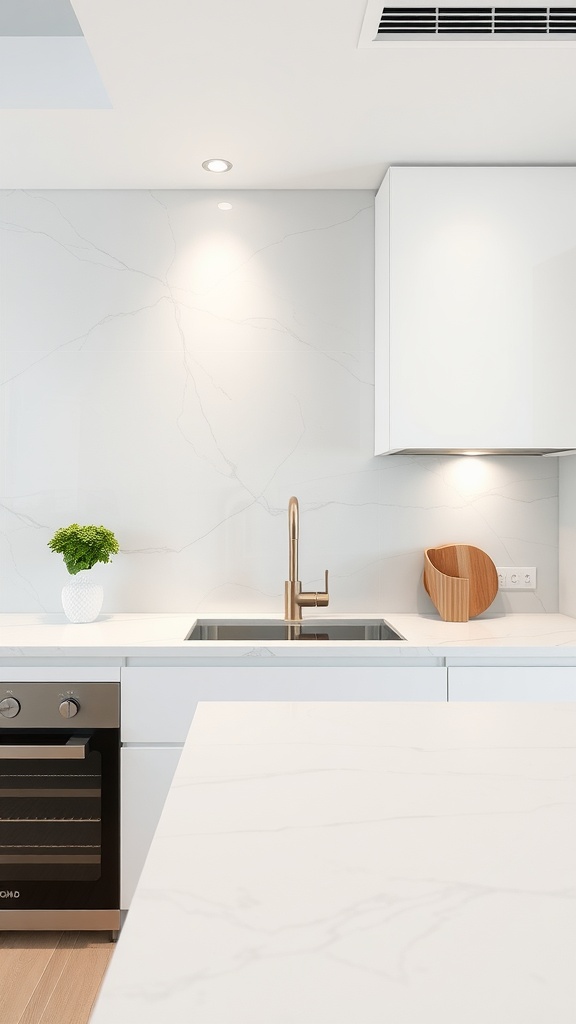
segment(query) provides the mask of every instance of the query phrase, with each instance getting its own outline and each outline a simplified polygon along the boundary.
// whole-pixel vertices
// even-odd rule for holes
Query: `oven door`
[[[46,923],[34,924],[28,911],[101,911],[119,908],[119,734],[117,729],[79,730],[11,730],[0,730],[0,927],[19,927],[9,923],[15,916],[4,912],[23,912],[22,927],[65,927],[65,916],[52,917],[53,925],[42,915],[36,919]],[[77,914],[72,914],[69,927],[99,927],[98,923],[82,925]],[[103,923],[101,927],[117,927],[112,923]]]

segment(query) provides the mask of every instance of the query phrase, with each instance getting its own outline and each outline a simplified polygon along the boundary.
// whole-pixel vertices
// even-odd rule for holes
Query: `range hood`
[[[375,454],[470,454],[552,456],[574,454],[576,447],[576,288],[576,167],[448,167],[390,167],[377,195],[375,209],[376,245]]]
[[[477,456],[493,456],[497,455],[557,457],[576,454],[576,449],[561,449],[515,448],[486,448],[482,449],[466,448],[405,448],[391,450],[384,452],[378,452],[375,454],[429,455],[454,455]]]

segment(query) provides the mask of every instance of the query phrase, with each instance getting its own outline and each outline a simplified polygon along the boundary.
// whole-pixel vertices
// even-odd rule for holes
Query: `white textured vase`
[[[62,601],[63,609],[70,622],[77,623],[93,622],[98,616],[103,602],[103,587],[88,578],[81,578],[81,574],[71,577],[71,581],[62,588]]]

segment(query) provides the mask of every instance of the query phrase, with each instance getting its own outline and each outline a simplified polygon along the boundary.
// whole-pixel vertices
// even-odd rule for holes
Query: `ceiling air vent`
[[[464,35],[481,33],[486,34],[540,34],[553,33],[576,34],[576,9],[542,8],[477,7],[473,8],[441,7],[428,7],[406,8],[392,6],[383,8],[377,35],[382,39],[390,35],[405,34],[413,35],[450,33]]]
[[[359,43],[360,47],[388,44],[403,44],[407,42],[450,43],[468,42],[477,43],[532,44],[536,42],[569,44],[576,41],[576,6],[559,5],[548,7],[515,4],[509,0],[506,6],[491,7],[459,5],[452,3],[437,7],[407,0],[392,0],[392,4],[382,6],[382,0],[369,0]]]

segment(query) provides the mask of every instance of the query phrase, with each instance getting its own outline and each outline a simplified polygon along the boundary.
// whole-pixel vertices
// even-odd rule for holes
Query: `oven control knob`
[[[13,697],[6,697],[0,701],[0,714],[6,718],[13,718],[17,716],[21,709],[20,701]]]
[[[59,708],[60,715],[64,718],[71,718],[77,715],[80,705],[76,699],[72,698],[67,698],[60,703]]]

